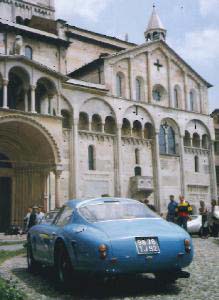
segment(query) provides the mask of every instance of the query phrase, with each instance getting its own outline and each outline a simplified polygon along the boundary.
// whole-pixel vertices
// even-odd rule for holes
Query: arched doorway
[[[5,227],[12,223],[22,225],[24,216],[28,207],[35,205],[43,205],[46,209],[45,196],[47,192],[48,175],[52,172],[56,173],[59,160],[59,152],[56,144],[44,127],[28,118],[12,116],[0,119],[0,220],[2,216],[1,210],[8,211],[4,218],[4,222],[0,223],[0,232],[5,230]],[[55,182],[58,186],[58,178],[55,174]],[[57,186],[54,190],[58,193]]]
[[[8,157],[2,153],[0,153],[0,232],[5,231],[8,227],[10,223],[11,215],[11,207],[12,185],[12,181],[10,176],[10,172],[12,167]]]

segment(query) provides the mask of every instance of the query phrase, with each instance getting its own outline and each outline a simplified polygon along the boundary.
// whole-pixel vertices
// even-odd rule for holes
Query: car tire
[[[70,258],[66,249],[64,245],[62,244],[60,244],[57,251],[56,256],[56,263],[55,267],[56,271],[56,275],[59,287],[62,288],[70,288],[71,280],[73,276],[73,270]]]
[[[27,243],[27,267],[29,272],[34,273],[38,272],[39,270],[39,264],[40,266],[39,262],[36,261],[33,256],[32,246],[30,240],[28,240]]]

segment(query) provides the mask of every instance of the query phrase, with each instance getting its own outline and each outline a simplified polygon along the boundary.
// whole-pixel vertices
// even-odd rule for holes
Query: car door
[[[45,247],[48,247],[48,263],[53,264],[53,259],[55,242],[58,236],[59,237],[63,238],[66,241],[68,238],[68,236],[64,229],[64,228],[70,221],[72,217],[73,212],[73,208],[68,206],[63,206],[61,210],[49,228],[49,232],[47,232],[47,233],[49,237],[47,241],[44,242],[46,243]]]

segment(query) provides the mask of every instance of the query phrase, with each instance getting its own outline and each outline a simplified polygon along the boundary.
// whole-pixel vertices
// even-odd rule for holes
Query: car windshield
[[[80,213],[87,221],[92,222],[97,222],[113,220],[131,219],[148,218],[157,218],[158,216],[157,214],[152,211],[145,205],[141,203],[115,202],[103,202],[105,203],[87,205],[79,208]]]

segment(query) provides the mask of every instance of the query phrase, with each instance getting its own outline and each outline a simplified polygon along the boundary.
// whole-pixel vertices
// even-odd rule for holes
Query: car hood
[[[185,236],[186,232],[183,229],[176,225],[159,218],[150,218],[152,219],[146,218],[148,219],[121,220],[111,221],[99,222],[95,224],[95,227],[102,231],[111,239],[125,238],[132,237],[151,237],[149,236],[158,237],[167,237],[180,238],[181,236]]]

